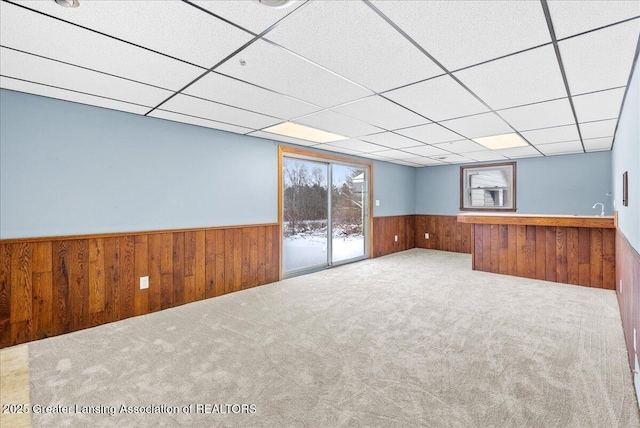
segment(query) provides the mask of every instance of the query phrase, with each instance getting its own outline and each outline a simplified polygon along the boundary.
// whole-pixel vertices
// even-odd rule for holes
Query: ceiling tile
[[[415,154],[411,153],[408,153],[404,151],[396,150],[384,150],[386,151],[381,151],[377,152],[378,155],[386,157],[390,159],[395,159],[402,160],[415,157]]]
[[[148,114],[148,116],[172,121],[190,124],[210,128],[243,134],[251,131],[251,129],[220,122],[185,115],[161,110],[155,110]]]
[[[624,96],[625,88],[621,88],[582,95],[573,97],[573,102],[579,122],[585,122],[606,119],[617,118],[622,104],[622,100]]]
[[[371,159],[386,161],[389,161],[390,159],[384,156],[382,156],[377,153],[366,153],[368,154],[363,154],[361,155]]]
[[[637,1],[594,0],[586,1],[582,0],[578,1],[572,0],[548,0],[548,4],[555,32],[558,39],[594,29],[640,15],[640,7]]]
[[[494,113],[486,113],[463,118],[440,122],[441,125],[468,138],[478,138],[488,136],[504,134],[513,132],[513,129],[498,116]]]
[[[425,157],[420,157],[418,158],[413,158],[407,159],[407,161],[418,164],[424,166],[432,166],[447,165],[447,163],[438,160]]]
[[[549,42],[551,41],[543,11],[539,2],[525,1],[419,1],[413,2],[373,1],[374,5],[379,9],[440,62],[451,71],[467,66]]]
[[[530,146],[525,146],[523,147],[511,148],[507,149],[495,150],[499,153],[509,158],[517,158],[538,156],[542,156],[534,147]]]
[[[571,108],[567,98],[563,99],[503,110],[499,111],[499,114],[518,131],[530,130],[571,124],[575,122]]]
[[[610,150],[612,146],[613,141],[613,137],[604,137],[606,138],[585,139],[583,140],[585,148],[587,152],[595,151],[599,151]]]
[[[500,154],[494,151],[485,149],[485,150],[474,152],[470,152],[464,153],[464,156],[474,160],[483,162],[488,161],[507,160],[507,158]]]
[[[149,107],[147,111],[173,94],[173,92],[105,74],[23,53],[0,47],[0,62],[2,75],[33,82],[117,100]]]
[[[559,98],[566,97],[567,93],[562,77],[555,52],[552,46],[546,46],[466,69],[454,74],[460,80],[493,109],[499,109]]]
[[[395,131],[398,133],[428,144],[440,143],[459,140],[463,139],[463,137],[437,124],[429,124]]]
[[[453,164],[468,163],[473,163],[476,161],[465,156],[463,156],[456,154],[449,154],[451,155],[441,156],[437,157],[438,160],[441,160],[447,163]]]
[[[149,1],[97,1],[83,2],[81,7],[71,10],[58,6],[54,1],[41,1],[23,0],[18,2],[30,8],[135,44],[207,68],[211,67],[253,38],[250,34],[233,26],[186,3],[179,1],[163,1],[159,2]]]
[[[320,108],[284,95],[243,82],[215,73],[208,73],[207,75],[183,91],[184,93],[213,101],[230,105],[285,119],[290,119],[312,113],[321,109]]]
[[[559,47],[571,93],[578,94],[622,86],[626,86],[633,60],[637,43],[640,20],[635,20],[627,23],[617,25],[559,42]]]
[[[522,134],[531,144],[538,145],[570,141],[579,140],[580,138],[576,125],[569,125],[567,126],[562,126],[521,132]]]
[[[0,28],[0,38],[3,46],[12,48],[126,78],[168,89],[177,90],[203,73],[203,69],[149,51],[42,15],[2,1],[0,5],[0,14],[2,21]],[[70,42],[61,43],[61,40]]]
[[[579,124],[581,132],[583,139],[587,139],[605,137],[609,137],[614,136],[614,134],[617,122],[617,119],[613,119],[607,120],[593,122],[581,123]]]
[[[266,38],[314,62],[370,89],[379,92],[438,75],[443,74],[443,70],[433,62],[363,2],[345,1],[312,2],[284,21],[276,28],[267,34]],[[324,23],[321,25],[310,25],[310,23]]]
[[[263,131],[255,131],[248,134],[248,135],[260,138],[272,140],[294,144],[306,146],[311,146],[317,144],[317,142],[294,138],[292,137],[276,134],[271,133]]]
[[[207,10],[244,28],[257,34],[262,32],[266,29],[297,9],[305,1],[296,0],[292,1],[287,7],[281,8],[274,8],[261,5],[257,2],[253,1],[223,0],[195,0],[193,3]]]
[[[443,156],[450,155],[450,152],[436,146],[424,145],[425,146],[420,146],[408,148],[403,149],[403,151],[411,153],[415,155],[426,156]]]
[[[438,121],[470,115],[487,111],[488,109],[452,78],[448,76],[443,76],[401,88],[384,94],[384,96],[434,121]]]
[[[361,137],[361,139],[366,141],[371,142],[382,145],[392,148],[398,149],[408,147],[412,147],[416,146],[421,145],[421,143],[412,139],[390,132],[383,133],[375,134]]]
[[[0,77],[0,88],[33,94],[63,100],[84,104],[132,113],[139,114],[144,114],[149,111],[149,107],[136,105],[71,91],[23,81],[1,76]]]
[[[542,153],[546,155],[554,155],[574,153],[584,153],[581,142],[578,140],[576,141],[570,141],[557,143],[547,144],[537,146]]]
[[[328,144],[333,146],[356,150],[360,152],[368,153],[379,152],[387,149],[388,148],[375,144],[366,142],[356,139],[350,139],[333,142]]]
[[[407,160],[400,160],[392,159],[388,161],[395,164],[397,164],[407,166],[414,167],[423,166]]]
[[[457,141],[444,143],[434,144],[435,147],[450,151],[450,152],[459,154],[462,153],[482,151],[486,148],[481,145],[470,140],[463,140]]]
[[[161,106],[162,110],[185,114],[202,118],[226,123],[247,128],[258,129],[270,126],[281,122],[281,120],[263,115],[216,103],[185,95],[178,94]]]
[[[375,95],[334,108],[334,111],[356,118],[369,123],[374,123],[378,126],[388,130],[393,130],[406,127],[429,123],[430,121],[382,97]]]
[[[349,137],[355,137],[380,132],[381,129],[358,120],[332,111],[327,110],[321,112],[315,113],[295,120],[294,122],[341,135]]]
[[[255,84],[298,99],[324,107],[331,107],[371,95],[371,92],[309,62],[283,49],[262,40],[258,40],[217,69],[218,72]],[[246,62],[243,67],[240,63],[241,59]]]

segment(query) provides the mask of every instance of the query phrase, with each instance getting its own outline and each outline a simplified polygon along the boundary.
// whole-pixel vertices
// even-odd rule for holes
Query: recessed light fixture
[[[297,124],[290,122],[285,122],[262,130],[263,131],[305,140],[320,143],[327,143],[347,139],[348,137],[343,136],[324,131],[318,129]]]
[[[68,8],[74,8],[79,7],[80,4],[78,0],[54,0],[55,3],[63,7]]]
[[[289,6],[293,3],[292,2],[291,0],[254,0],[261,4],[270,7],[278,9],[280,8],[284,8]]]
[[[511,148],[518,147],[526,146],[529,144],[521,137],[515,133],[511,133],[507,134],[504,134],[474,139],[472,140],[490,149],[494,150]]]

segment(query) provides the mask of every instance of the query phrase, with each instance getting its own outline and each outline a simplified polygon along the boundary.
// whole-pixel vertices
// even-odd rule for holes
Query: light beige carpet
[[[469,255],[415,249],[164,311],[30,344],[31,400],[35,406],[71,406],[71,414],[32,414],[34,426],[252,426],[509,427],[640,427],[640,422],[614,292],[471,271]],[[122,406],[162,405],[180,410],[174,413],[140,414],[119,413]],[[75,413],[75,406],[97,406],[103,412],[114,405],[115,415]],[[223,405],[217,409],[212,406],[197,414],[197,404]]]

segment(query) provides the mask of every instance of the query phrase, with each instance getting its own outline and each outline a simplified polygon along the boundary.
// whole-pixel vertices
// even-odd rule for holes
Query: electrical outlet
[[[395,235],[394,240],[396,243],[398,240],[398,235]]]
[[[425,233],[425,239],[429,239],[429,233]]]
[[[143,276],[145,277],[140,277],[140,289],[148,289],[149,287],[149,277],[147,276]]]

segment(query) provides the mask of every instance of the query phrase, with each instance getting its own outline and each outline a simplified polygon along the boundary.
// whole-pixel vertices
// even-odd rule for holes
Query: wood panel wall
[[[393,253],[410,249],[415,247],[415,232],[414,230],[415,220],[413,215],[402,215],[398,216],[373,217],[373,257],[378,257]],[[395,236],[399,238],[395,242]]]
[[[632,371],[635,365],[634,336],[634,329],[635,327],[636,341],[640,345],[640,255],[630,244],[622,232],[617,228],[616,243],[616,289],[621,315],[626,344],[628,349],[629,361]],[[640,353],[638,357],[640,360]]]
[[[279,225],[265,225],[114,235],[101,235],[63,238],[15,240],[0,242],[0,348],[95,326],[277,281],[279,276],[280,254]],[[149,276],[149,289],[140,290],[138,279],[143,276]]]
[[[521,225],[505,225],[473,224],[474,238],[473,269],[483,271],[607,289],[615,289],[615,230],[608,228],[585,228]]]
[[[430,215],[415,215],[415,247],[422,248],[471,254],[472,250],[472,225],[467,223],[459,223],[456,216]],[[429,233],[429,239],[425,239],[425,233]]]

